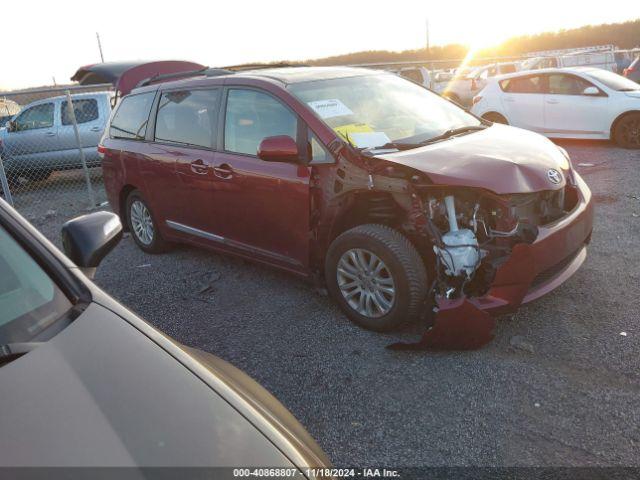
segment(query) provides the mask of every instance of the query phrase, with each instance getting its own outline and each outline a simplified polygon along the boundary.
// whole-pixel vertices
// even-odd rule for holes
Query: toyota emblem
[[[554,184],[558,184],[561,183],[562,179],[562,175],[561,174],[558,170],[554,169],[549,169],[547,173],[547,176],[550,182]]]

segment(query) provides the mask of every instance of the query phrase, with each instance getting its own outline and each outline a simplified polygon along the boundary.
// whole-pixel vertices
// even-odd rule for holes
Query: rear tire
[[[140,249],[148,253],[156,254],[164,252],[168,250],[169,245],[162,237],[159,231],[157,223],[151,210],[141,193],[137,190],[132,190],[128,196],[126,202],[126,220],[133,239]]]
[[[616,123],[612,133],[613,140],[621,147],[629,149],[640,149],[640,113],[630,113],[619,119]]]
[[[330,246],[325,261],[325,278],[329,292],[345,313],[353,322],[367,329],[382,332],[393,330],[404,324],[418,319],[422,311],[427,290],[427,276],[425,266],[421,257],[416,249],[407,238],[398,231],[384,225],[372,224],[364,224],[351,229],[343,233],[334,240]]]
[[[501,124],[508,125],[508,122],[506,118],[502,115],[496,112],[488,112],[481,117],[484,119],[490,121],[493,123],[497,123]]]

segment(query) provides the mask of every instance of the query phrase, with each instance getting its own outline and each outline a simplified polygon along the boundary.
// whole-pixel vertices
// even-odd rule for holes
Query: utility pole
[[[426,48],[428,54],[430,51],[430,37],[429,20],[427,16],[426,21]]]
[[[103,64],[104,62],[104,58],[101,43],[100,37],[98,32],[96,32],[97,41],[100,55],[101,61]]]

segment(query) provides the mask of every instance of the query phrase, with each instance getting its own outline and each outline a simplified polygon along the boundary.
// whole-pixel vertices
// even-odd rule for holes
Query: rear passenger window
[[[527,77],[519,77],[506,79],[501,81],[500,85],[503,91],[510,93],[526,93],[531,94],[538,93],[542,93],[542,76],[529,76]]]
[[[99,116],[97,100],[95,99],[79,99],[77,100],[72,98],[72,103],[77,124],[86,123],[96,120]],[[72,123],[69,113],[67,101],[62,101],[61,116],[62,125],[71,125]]]
[[[159,142],[165,142],[211,148],[213,144],[216,120],[218,109],[218,89],[209,90],[173,91],[163,93],[159,103],[155,129],[155,140]]]
[[[144,140],[151,107],[155,96],[155,92],[150,92],[136,95],[127,96],[122,99],[110,125],[110,138],[118,138]]]
[[[260,143],[266,137],[282,135],[287,135],[295,140],[297,131],[297,120],[295,115],[279,101],[267,94],[252,90],[233,89],[229,91],[226,110],[224,138],[224,147],[226,151],[252,155],[257,155],[257,150]]]

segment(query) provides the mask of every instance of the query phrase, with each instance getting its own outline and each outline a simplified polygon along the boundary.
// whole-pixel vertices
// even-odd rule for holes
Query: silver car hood
[[[249,465],[292,466],[291,462],[252,424],[197,376],[132,325],[100,305],[93,303],[72,324],[48,342],[0,369],[0,432],[0,466],[244,466]]]

